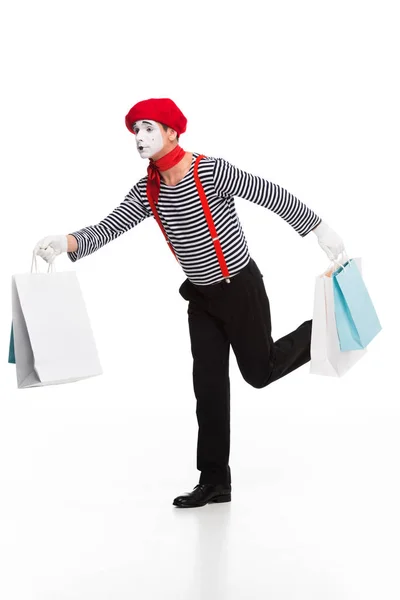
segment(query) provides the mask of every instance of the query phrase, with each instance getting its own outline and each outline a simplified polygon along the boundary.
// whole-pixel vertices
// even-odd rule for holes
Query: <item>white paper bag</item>
[[[73,382],[102,374],[102,371],[88,315],[76,273],[72,271],[58,272],[49,269],[47,273],[34,272],[12,275],[12,315],[14,335],[14,347],[18,388],[25,388]]]
[[[366,348],[358,350],[343,352],[340,349],[335,317],[333,283],[331,275],[335,267],[328,269],[325,273],[316,278],[314,301],[314,307],[311,342],[311,356],[310,373],[313,374],[337,377],[341,377],[357,362],[363,357],[366,352]],[[361,259],[356,257],[355,261],[361,273]]]

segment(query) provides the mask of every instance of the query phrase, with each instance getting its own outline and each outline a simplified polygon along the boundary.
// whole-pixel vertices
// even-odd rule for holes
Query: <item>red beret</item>
[[[139,120],[153,120],[162,123],[175,130],[180,135],[186,131],[187,119],[173,101],[168,98],[152,98],[147,100],[141,101],[134,105],[125,117],[125,123],[130,132],[134,134],[132,127],[135,122]]]

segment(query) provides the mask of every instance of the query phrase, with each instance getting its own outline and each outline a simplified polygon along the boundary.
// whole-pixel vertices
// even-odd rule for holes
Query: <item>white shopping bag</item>
[[[363,357],[367,349],[363,349],[344,352],[341,351],[337,332],[335,315],[332,273],[336,270],[336,267],[330,267],[325,273],[316,278],[314,301],[314,307],[311,342],[311,356],[310,373],[313,374],[337,377],[341,377],[357,362]],[[355,263],[361,273],[361,258],[354,258]]]
[[[46,274],[37,272],[36,255],[34,251],[31,273],[12,275],[12,314],[16,371],[18,388],[24,388],[73,382],[102,374],[102,371],[87,311],[75,271],[56,272],[53,263]],[[32,272],[34,261],[36,266],[36,272]]]

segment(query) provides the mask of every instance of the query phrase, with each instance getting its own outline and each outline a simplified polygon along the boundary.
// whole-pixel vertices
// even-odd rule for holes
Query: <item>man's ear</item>
[[[177,136],[177,132],[171,128],[170,127],[169,137],[170,141],[174,141],[175,140]]]

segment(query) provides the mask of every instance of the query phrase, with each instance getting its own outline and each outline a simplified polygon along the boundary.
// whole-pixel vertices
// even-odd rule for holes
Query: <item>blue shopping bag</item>
[[[10,343],[9,348],[9,352],[8,363],[16,364],[15,357],[14,344],[13,325],[12,323],[11,328]]]
[[[351,259],[332,274],[333,283],[335,316],[338,336],[341,351],[363,350],[382,329],[376,311],[355,260]]]

